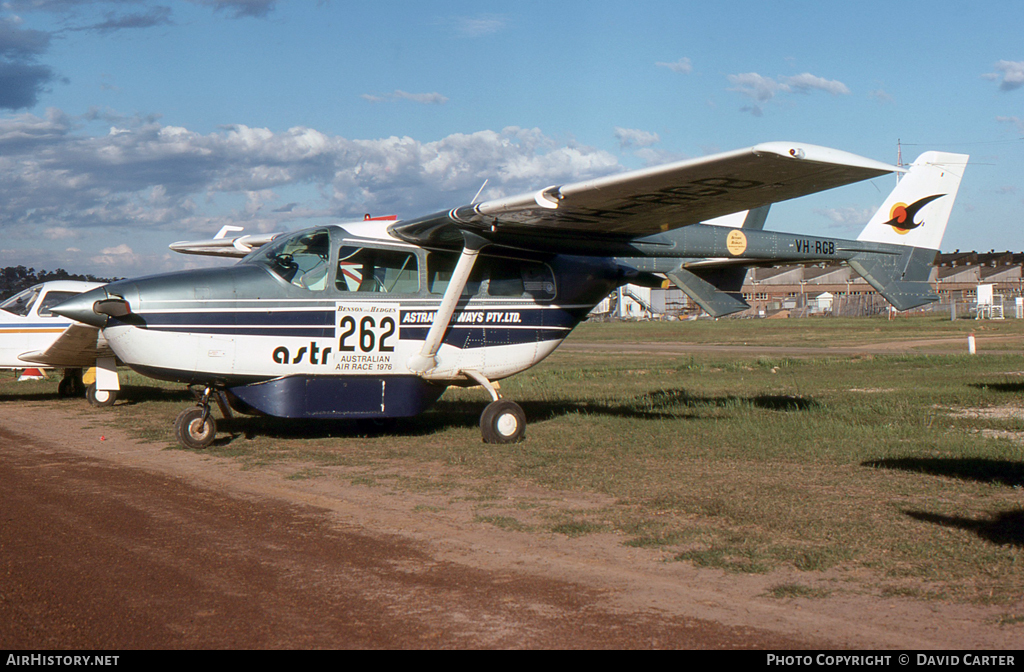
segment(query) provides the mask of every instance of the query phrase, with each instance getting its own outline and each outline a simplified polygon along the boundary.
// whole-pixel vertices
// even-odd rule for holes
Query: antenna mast
[[[897,165],[900,169],[903,167],[902,156],[901,141],[898,137],[897,146]],[[896,181],[898,185],[900,178],[900,174],[898,171],[896,174]]]

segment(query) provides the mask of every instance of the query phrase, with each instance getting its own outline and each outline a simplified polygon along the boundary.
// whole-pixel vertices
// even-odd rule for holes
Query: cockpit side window
[[[280,240],[262,248],[248,260],[263,265],[290,284],[309,290],[321,290],[327,286],[330,254],[330,237],[327,230],[317,230]]]
[[[66,301],[72,297],[78,295],[78,292],[62,291],[49,291],[43,298],[40,304],[37,312],[40,317],[54,317],[50,309]]]
[[[35,287],[23,291],[0,304],[0,309],[18,316],[25,317],[29,314],[34,303],[39,295],[39,288]]]
[[[415,294],[419,292],[419,272],[416,254],[404,251],[366,247],[343,246],[339,252],[339,262],[335,285],[339,291]]]

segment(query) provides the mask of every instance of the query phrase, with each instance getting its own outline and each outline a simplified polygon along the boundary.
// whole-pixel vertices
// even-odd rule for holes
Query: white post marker
[[[968,348],[969,354],[974,355],[976,354],[976,347],[975,334],[971,333],[968,337]]]

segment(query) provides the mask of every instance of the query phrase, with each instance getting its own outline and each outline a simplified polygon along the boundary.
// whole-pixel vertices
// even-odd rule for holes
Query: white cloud
[[[411,101],[423,104],[443,104],[450,99],[436,92],[428,93],[410,93],[400,90],[396,90],[393,95],[397,98]]]
[[[75,238],[78,247],[93,245],[96,265],[134,256],[109,242],[129,240],[135,250],[176,240],[213,233],[225,224],[244,225],[247,231],[262,232],[362,216],[364,212],[412,217],[465,204],[487,178],[488,198],[519,193],[542,186],[590,178],[622,170],[615,156],[590,147],[557,142],[538,129],[510,128],[451,135],[429,143],[408,137],[349,139],[300,126],[281,132],[238,125],[205,134],[147,119],[120,119],[117,134],[89,135],[78,129],[77,120],[50,109],[44,118],[29,114],[0,118],[0,225],[9,237],[22,240]],[[646,136],[636,134],[635,144]]]
[[[844,84],[836,80],[829,80],[815,76],[809,73],[804,73],[794,76],[781,78],[782,83],[788,87],[802,93],[806,93],[815,90],[820,90],[835,95],[845,95],[850,93],[849,88]]]
[[[134,254],[133,250],[126,244],[122,243],[120,245],[103,249],[100,253],[107,255],[129,255]]]
[[[119,272],[123,272],[123,269],[133,268],[138,266],[139,257],[127,244],[123,244],[102,249],[100,253],[91,257],[92,263],[100,267],[115,269]]]
[[[50,240],[69,239],[73,239],[79,236],[78,232],[68,227],[51,227],[44,230],[43,233],[44,237]]]
[[[659,67],[664,67],[669,69],[674,72],[682,74],[689,74],[692,72],[693,68],[691,59],[684,57],[674,62],[656,62],[655,65]]]
[[[892,95],[881,89],[877,89],[869,92],[867,96],[881,104],[894,103],[895,101]]]
[[[771,78],[753,72],[726,76],[733,86],[729,90],[734,91],[760,102],[765,102],[772,99],[779,91],[789,91],[788,87]]]
[[[996,118],[997,122],[1010,124],[1014,126],[1019,133],[1024,133],[1024,120],[1016,116],[997,116]]]
[[[264,17],[271,13],[274,9],[276,4],[276,0],[189,0],[193,3],[212,6],[215,10],[229,12],[235,18],[251,17],[258,18]]]
[[[660,141],[658,134],[635,129],[630,129],[619,127],[614,127],[614,134],[619,143],[620,147],[624,148],[631,147],[647,147]]]
[[[850,93],[849,87],[837,80],[830,80],[807,73],[794,76],[782,77],[778,80],[752,72],[727,75],[727,79],[732,86],[728,89],[754,100],[756,104],[742,107],[740,111],[749,112],[755,116],[762,116],[765,103],[769,102],[779,94],[796,92],[805,94],[815,91],[822,91],[835,95],[845,95]]]
[[[457,32],[467,37],[479,37],[496,33],[500,31],[507,24],[507,18],[501,15],[495,15],[492,14],[473,17],[462,17],[451,20]]]
[[[1011,61],[1001,60],[996,63],[994,67],[997,72],[982,75],[983,78],[994,81],[1002,78],[1000,85],[1000,89],[1004,91],[1014,90],[1024,86],[1024,61]]]
[[[377,95],[371,94],[360,94],[362,98],[372,103],[391,102],[401,100],[407,100],[422,104],[438,105],[446,103],[449,99],[441,94],[436,92],[428,93],[411,93],[396,89],[393,93]]]

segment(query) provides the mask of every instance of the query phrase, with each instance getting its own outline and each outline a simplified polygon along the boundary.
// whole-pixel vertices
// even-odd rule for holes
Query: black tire
[[[90,405],[98,407],[108,407],[113,405],[117,399],[118,393],[116,390],[98,390],[96,384],[89,385],[86,391],[86,397]]]
[[[199,407],[192,407],[181,412],[177,417],[174,423],[175,434],[179,442],[183,447],[196,450],[207,448],[213,441],[216,435],[216,424],[212,415],[208,414],[204,423],[202,423],[203,409]]]
[[[500,399],[489,404],[484,410],[480,419],[480,427],[484,443],[498,444],[515,443],[522,441],[525,437],[526,421],[525,414],[520,406],[514,402]]]
[[[58,384],[58,396],[61,398],[68,398],[72,396],[72,380],[68,378],[62,378]]]
[[[79,369],[66,369],[62,378],[58,385],[58,397],[65,398],[80,397],[86,395],[86,387],[82,380],[82,371]]]

